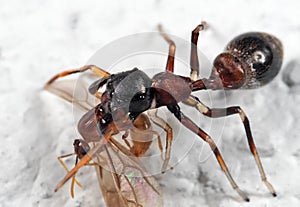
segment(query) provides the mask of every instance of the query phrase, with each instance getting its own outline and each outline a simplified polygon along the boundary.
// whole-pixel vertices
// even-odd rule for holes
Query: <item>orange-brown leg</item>
[[[97,153],[104,148],[105,145],[109,140],[111,138],[112,132],[108,132],[105,137],[105,138],[96,143],[94,147],[89,150],[86,155],[83,156],[75,166],[74,168],[69,171],[65,177],[61,180],[57,186],[56,185],[55,192],[56,192],[70,179],[75,175],[80,168],[88,164],[92,159],[95,155]]]
[[[207,23],[203,21],[192,31],[191,40],[191,46],[190,63],[191,71],[190,76],[192,81],[196,81],[198,79],[199,71],[199,64],[197,46],[199,34],[200,31],[204,30],[207,24]]]
[[[51,84],[59,78],[67,76],[75,73],[79,73],[84,72],[88,70],[90,70],[98,76],[102,78],[103,77],[109,76],[111,74],[106,71],[94,65],[88,65],[75,69],[67,70],[60,73],[51,78],[45,85],[45,88],[49,87]]]
[[[88,101],[88,97],[85,103],[80,99],[83,97],[87,97],[89,96],[87,90],[87,88],[82,88],[82,92],[86,92],[86,94],[82,94],[79,101],[74,95],[74,93],[73,89],[77,83],[80,86],[78,79],[76,82],[71,80],[66,80],[68,81],[62,82],[54,83],[57,79],[76,73],[84,72],[88,70],[90,70],[95,74],[101,78],[104,77],[109,76],[110,74],[102,69],[96,66],[92,65],[87,65],[77,69],[67,70],[60,73],[51,78],[45,85],[44,88],[48,91],[62,98],[67,101],[76,105],[84,110],[89,110],[94,106]],[[93,94],[97,99],[101,99],[102,93],[97,91]],[[59,85],[61,83],[64,85]]]
[[[126,132],[122,135],[122,139],[129,148],[130,150],[132,146],[131,145],[127,139],[129,135],[129,130],[125,131]]]
[[[189,105],[193,106],[200,112],[205,115],[209,117],[214,118],[229,116],[234,114],[238,114],[240,117],[244,126],[250,150],[253,155],[259,170],[261,177],[262,180],[265,184],[273,196],[277,196],[275,190],[272,185],[268,181],[265,174],[261,161],[254,142],[251,131],[249,120],[243,110],[238,106],[229,107],[225,108],[210,108],[208,107],[200,101],[197,97],[191,96],[190,96],[186,102]]]
[[[122,136],[122,138],[127,146],[129,147],[131,154],[132,152],[135,156],[140,157],[144,155],[148,150],[152,142],[154,134],[155,136],[156,134],[158,141],[158,146],[162,154],[163,150],[160,136],[157,132],[152,130],[151,123],[149,119],[145,114],[140,114],[135,120],[133,124],[135,128],[125,131],[125,132]],[[131,145],[127,139],[128,135],[129,136],[129,132],[131,137],[133,145],[131,147]]]
[[[135,156],[140,157],[144,155],[148,150],[152,142],[154,133],[153,133],[150,121],[147,115],[143,114],[141,114],[134,120],[133,125],[135,126],[131,129],[129,131],[132,141],[133,145],[130,149],[131,153],[133,153]]]
[[[163,129],[166,133],[166,141],[165,152],[165,156],[162,168],[162,173],[164,173],[166,171],[169,164],[171,153],[171,148],[173,137],[172,129],[170,126],[170,125],[157,115],[157,109],[153,109],[155,110],[149,110],[148,113],[149,116],[152,121],[157,125]],[[160,144],[161,146],[161,143]],[[172,170],[172,167],[171,168]]]
[[[166,67],[166,71],[172,72],[173,74],[174,68],[174,62],[175,56],[176,46],[173,40],[171,40],[169,36],[166,34],[161,25],[160,26],[159,24],[158,29],[160,33],[163,37],[168,43],[169,45],[169,49],[167,62]]]
[[[75,183],[81,188],[82,188],[82,184],[76,179],[76,174],[74,174],[72,178],[71,187],[70,189],[71,197],[74,198],[74,187]],[[57,157],[58,160],[63,167],[67,172],[68,174],[70,171],[66,165],[63,161],[62,159],[65,158],[76,155],[75,153],[71,153],[71,154],[64,155]]]
[[[138,131],[135,129],[131,130],[130,129],[131,138],[132,136],[133,146],[130,147],[130,150],[135,156],[140,157],[144,155],[148,150],[152,142],[154,134],[157,138],[158,142],[158,146],[162,154],[163,150],[163,149],[160,135],[155,131],[154,130],[150,130],[148,129],[142,132]],[[140,136],[149,137],[144,140],[139,138]],[[148,140],[150,141],[145,141]],[[151,140],[150,138],[151,136]],[[139,140],[141,141],[138,141]]]

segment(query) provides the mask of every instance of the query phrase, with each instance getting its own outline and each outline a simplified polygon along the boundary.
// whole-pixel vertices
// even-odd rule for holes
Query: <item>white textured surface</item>
[[[0,107],[1,112],[0,125],[0,134],[1,140],[0,207],[21,206],[104,206],[96,181],[94,169],[88,168],[82,170],[79,177],[85,188],[76,191],[76,198],[71,200],[68,185],[57,193],[52,192],[55,186],[65,173],[56,160],[57,155],[72,151],[71,143],[75,136],[71,106],[41,89],[43,84],[56,73],[62,70],[83,65],[98,48],[120,37],[140,32],[155,31],[157,23],[162,23],[170,33],[189,40],[191,30],[202,20],[206,20],[210,25],[210,29],[202,33],[199,42],[200,49],[211,61],[223,49],[225,44],[234,36],[243,32],[257,30],[273,33],[282,40],[285,48],[284,68],[289,61],[296,61],[294,74],[299,70],[300,44],[300,23],[298,15],[300,4],[299,0],[281,1],[221,1],[184,1],[106,1],[41,1],[35,0],[23,1],[1,1],[0,14]],[[300,170],[300,141],[299,137],[300,97],[299,90],[291,90],[282,82],[282,73],[269,85],[260,89],[248,91],[233,91],[226,95],[228,104],[241,105],[250,117],[254,136],[268,177],[278,191],[278,198],[273,198],[261,182],[253,159],[248,151],[241,123],[237,117],[226,119],[223,137],[218,143],[233,175],[239,184],[250,196],[251,203],[244,203],[232,189],[212,156],[204,162],[199,162],[198,150],[201,141],[195,145],[188,156],[173,171],[158,177],[163,189],[165,206],[198,206],[223,207],[246,206],[266,207],[299,206],[300,200],[299,176]],[[300,81],[293,78],[296,83]]]

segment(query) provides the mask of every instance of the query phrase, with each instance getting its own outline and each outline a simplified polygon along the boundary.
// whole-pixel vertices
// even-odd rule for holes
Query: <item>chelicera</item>
[[[281,68],[283,56],[283,48],[281,42],[275,37],[269,34],[261,32],[250,32],[238,36],[228,43],[224,52],[218,55],[215,59],[210,77],[198,79],[199,65],[197,47],[199,32],[205,28],[207,23],[203,22],[192,31],[191,40],[190,77],[185,77],[174,74],[175,44],[165,32],[159,27],[160,33],[170,46],[165,71],[157,74],[150,78],[143,71],[136,68],[131,70],[115,74],[110,74],[97,66],[89,65],[73,70],[63,72],[55,76],[47,83],[46,87],[58,78],[74,73],[90,70],[102,77],[89,87],[89,92],[100,99],[100,103],[82,117],[78,125],[78,130],[87,142],[100,140],[105,138],[108,142],[111,136],[132,128],[142,114],[148,110],[151,121],[160,126],[166,131],[167,137],[164,163],[162,167],[162,173],[167,169],[171,154],[172,128],[157,115],[155,109],[165,107],[186,127],[208,143],[224,173],[232,186],[245,201],[249,201],[248,197],[238,186],[232,177],[217,146],[211,137],[182,112],[178,104],[182,102],[187,105],[194,107],[201,113],[212,118],[229,116],[235,114],[239,115],[244,126],[250,150],[253,155],[263,181],[274,197],[277,193],[267,179],[253,139],[248,118],[242,109],[238,106],[223,108],[209,108],[191,93],[201,90],[218,90],[251,89],[262,86],[273,80]],[[97,90],[106,85],[106,89],[102,93]]]

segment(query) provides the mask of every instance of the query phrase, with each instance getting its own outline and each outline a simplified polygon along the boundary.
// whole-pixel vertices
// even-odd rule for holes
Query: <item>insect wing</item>
[[[110,143],[108,143],[103,152],[98,154],[94,159],[96,163],[102,163],[96,167],[99,182],[103,196],[108,206],[149,207],[155,206],[159,207],[163,205],[162,198],[162,193],[158,183],[154,177],[148,175],[139,160],[139,159],[134,156],[130,156],[130,151],[120,146],[120,143],[116,146]],[[118,142],[112,138],[113,143]]]
[[[88,74],[90,75],[84,75],[80,76],[80,78],[76,80],[70,79],[59,80],[54,82],[49,85],[46,86],[45,89],[55,95],[60,97],[76,106],[85,111],[89,110],[99,102],[95,97],[88,92],[88,88],[89,86],[87,82],[87,78],[88,80],[92,75]]]

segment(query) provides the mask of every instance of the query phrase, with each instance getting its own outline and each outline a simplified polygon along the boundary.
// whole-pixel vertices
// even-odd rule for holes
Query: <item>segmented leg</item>
[[[105,138],[96,143],[94,147],[87,152],[87,154],[82,157],[73,169],[70,170],[67,174],[60,182],[56,187],[55,190],[56,193],[70,178],[71,178],[76,174],[79,169],[87,164],[91,161],[93,156],[98,152],[103,149],[106,143],[108,142],[112,135],[112,133],[111,131],[106,134]]]
[[[127,146],[129,147],[131,154],[132,152],[135,156],[140,157],[144,155],[147,151],[152,141],[148,143],[136,141],[134,141],[139,139],[134,137],[136,132],[135,130],[127,130],[122,136],[122,138]],[[143,132],[142,132],[145,136],[152,135],[156,135],[158,140],[158,146],[161,152],[163,151],[162,143],[161,140],[160,135],[155,131],[151,130],[147,130]],[[128,136],[130,131],[132,137],[133,145],[131,145],[127,139]],[[140,145],[142,146],[139,146]]]
[[[75,69],[67,70],[60,73],[51,78],[45,85],[45,88],[49,87],[51,84],[59,78],[67,76],[75,73],[79,73],[84,72],[88,70],[90,70],[98,76],[102,78],[103,77],[109,76],[111,74],[106,71],[94,65],[88,65]]]
[[[81,188],[82,188],[82,184],[76,179],[76,174],[74,174],[74,176],[72,178],[71,187],[70,189],[71,197],[74,198],[74,187],[75,183]],[[57,157],[58,160],[63,167],[67,172],[68,174],[70,171],[66,165],[62,160],[64,158],[65,158],[76,155],[75,153],[71,153],[71,154],[64,155]]]
[[[134,127],[129,130],[130,135],[132,140],[133,146],[130,147],[130,150],[135,156],[140,157],[144,155],[148,150],[152,142],[154,134],[158,136],[159,136],[157,133],[151,130],[152,129],[150,121],[147,115],[143,114],[140,114],[134,121],[133,123]]]
[[[168,106],[168,108],[182,124],[196,134],[206,142],[208,143],[216,158],[221,168],[224,172],[227,177],[227,178],[232,186],[237,192],[245,201],[249,201],[249,199],[245,193],[241,190],[240,189],[232,177],[218,148],[214,141],[213,141],[209,135],[200,128],[191,120],[182,113],[178,105],[170,105],[172,106]]]
[[[173,74],[174,68],[174,62],[175,56],[176,46],[173,40],[171,40],[169,36],[166,34],[161,25],[160,26],[159,24],[158,29],[160,33],[167,42],[168,42],[169,46],[169,50],[167,62],[166,67],[166,71],[172,72]]]
[[[275,195],[276,197],[276,193],[273,187],[268,181],[265,174],[261,161],[254,142],[251,131],[249,120],[244,112],[239,106],[235,106],[226,108],[210,108],[208,107],[200,101],[197,97],[191,96],[190,96],[186,102],[188,104],[195,107],[195,108],[203,114],[209,117],[215,118],[229,116],[234,114],[238,114],[240,117],[244,126],[246,133],[247,139],[249,146],[250,150],[253,155],[259,170],[261,177],[262,180],[265,184],[274,197]]]
[[[122,135],[122,139],[129,148],[130,150],[132,146],[131,145],[127,139],[129,135],[129,130],[125,131],[126,132]]]
[[[160,136],[156,131],[152,130],[151,124],[149,118],[145,114],[141,114],[134,120],[133,124],[135,128],[132,128],[126,131],[125,132],[122,136],[122,138],[125,143],[129,148],[131,153],[138,157],[140,157],[144,155],[148,150],[153,140],[153,135],[157,135],[158,144],[159,150],[160,148],[161,154],[163,152],[161,140]],[[132,143],[131,145],[127,138],[130,135]]]
[[[82,188],[82,184],[76,179],[76,173],[75,173],[72,178],[71,183],[70,194],[71,192],[71,197],[74,198],[74,189],[75,183],[81,188]],[[71,154],[64,155],[57,157],[58,160],[63,167],[66,171],[68,174],[70,171],[66,165],[63,161],[62,159],[72,156],[74,156],[77,154],[75,153],[69,153]],[[88,163],[85,165],[90,166],[98,166],[102,164],[98,163],[94,162],[95,163]],[[78,160],[78,155],[76,158],[75,165],[77,164]]]
[[[199,64],[197,46],[199,34],[200,31],[204,30],[207,24],[207,23],[203,21],[192,31],[191,40],[191,46],[190,63],[191,71],[190,76],[192,81],[196,81],[198,79],[199,71]]]
[[[76,105],[84,110],[89,110],[94,106],[89,92],[84,84],[78,80],[77,81],[73,80],[67,80],[55,82],[57,79],[66,76],[76,73],[85,72],[83,71],[90,70],[100,77],[104,77],[109,75],[109,73],[101,69],[96,66],[91,65],[87,65],[77,69],[69,70],[60,73],[51,78],[44,86],[46,90],[58,96],[71,103]],[[81,97],[78,97],[80,98],[74,96],[74,89],[76,86],[77,90],[81,92]],[[97,91],[93,95],[98,99],[102,98],[101,97],[102,93]],[[87,98],[84,102],[82,98]]]
[[[197,46],[199,34],[199,32],[205,29],[207,25],[206,21],[202,21],[192,32],[191,39],[191,50],[190,61],[191,71],[190,76],[192,81],[196,81],[198,79],[199,69],[199,62],[198,57]],[[159,31],[165,40],[168,42],[169,46],[169,51],[168,58],[166,66],[166,70],[173,73],[174,69],[174,64],[175,56],[176,46],[173,40],[166,34],[161,25],[158,26]]]
[[[166,133],[166,141],[165,152],[165,156],[162,168],[162,172],[163,174],[166,170],[169,164],[170,157],[171,151],[171,146],[173,138],[172,128],[171,128],[167,122],[166,122],[161,118],[157,115],[157,109],[153,109],[155,110],[150,110],[148,111],[148,115],[149,115],[151,120],[157,125],[163,129]]]

